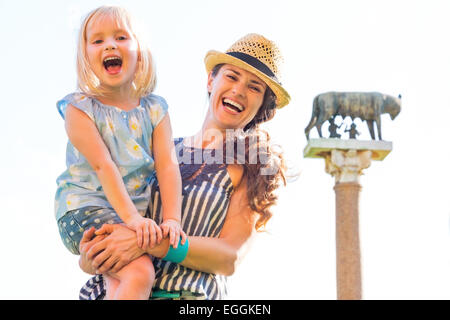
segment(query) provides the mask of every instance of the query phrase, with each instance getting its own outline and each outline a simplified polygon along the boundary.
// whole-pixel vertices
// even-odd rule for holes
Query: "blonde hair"
[[[116,6],[101,6],[89,13],[84,19],[79,32],[77,54],[77,68],[78,86],[81,91],[88,95],[101,96],[105,95],[105,91],[101,86],[99,80],[93,71],[86,56],[87,27],[90,22],[102,17],[109,16],[113,18],[118,24],[127,28],[132,33],[138,44],[138,60],[137,67],[133,84],[133,90],[135,97],[141,97],[149,94],[153,91],[156,84],[156,73],[151,52],[135,24],[129,12],[123,8]]]

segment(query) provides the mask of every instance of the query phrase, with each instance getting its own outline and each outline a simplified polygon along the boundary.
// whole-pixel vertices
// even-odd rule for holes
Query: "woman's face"
[[[212,120],[218,129],[234,129],[243,128],[254,118],[262,104],[267,85],[254,74],[243,69],[229,64],[225,64],[219,69],[218,73],[214,76],[210,73],[208,79],[208,91],[210,94],[210,107],[209,111],[212,116]]]
[[[99,79],[101,84],[106,88],[115,89],[130,86],[134,78],[137,65],[138,55],[138,45],[136,40],[128,29],[119,27],[112,17],[106,16],[94,21],[90,21],[86,30],[86,52],[88,60],[95,74]]]

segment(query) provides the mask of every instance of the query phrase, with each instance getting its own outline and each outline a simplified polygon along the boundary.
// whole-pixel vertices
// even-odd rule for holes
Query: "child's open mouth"
[[[109,74],[116,74],[120,72],[122,65],[122,59],[118,57],[108,57],[104,59],[103,64],[106,70]]]
[[[228,109],[234,112],[240,113],[241,112],[244,110],[244,107],[236,102],[226,98],[225,97],[222,101],[223,105]]]

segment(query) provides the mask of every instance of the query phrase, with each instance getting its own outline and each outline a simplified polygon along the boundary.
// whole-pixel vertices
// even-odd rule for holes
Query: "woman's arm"
[[[257,218],[257,214],[251,210],[248,204],[246,192],[247,188],[245,182],[242,182],[232,195],[226,218],[219,238],[193,237],[188,237],[189,241],[189,250],[185,259],[181,264],[186,267],[197,270],[210,273],[226,275],[232,275],[235,269],[247,252],[255,233],[255,225]]]
[[[189,250],[185,259],[181,264],[186,267],[205,272],[226,275],[233,274],[237,265],[244,256],[255,232],[255,223],[258,215],[249,208],[246,194],[247,188],[243,180],[233,192],[224,225],[219,238],[199,237],[189,236]],[[92,267],[100,273],[104,273],[108,271],[116,272],[125,265],[145,252],[136,246],[134,232],[120,225],[105,225],[100,229],[102,234],[109,234],[106,239],[91,246],[86,254],[81,254],[80,265],[84,265],[82,259],[92,261]],[[146,252],[158,258],[165,257],[169,245],[167,237],[158,245]]]

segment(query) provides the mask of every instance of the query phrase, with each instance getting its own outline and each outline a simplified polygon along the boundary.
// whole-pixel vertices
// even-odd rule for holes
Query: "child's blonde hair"
[[[90,21],[107,16],[113,17],[119,26],[124,27],[130,31],[138,43],[138,61],[135,76],[133,83],[134,95],[137,97],[142,97],[152,92],[156,84],[156,75],[151,52],[142,37],[138,32],[137,26],[133,24],[131,14],[123,8],[116,6],[101,6],[88,14],[82,23],[80,30],[78,39],[77,60],[77,66],[78,86],[81,91],[88,95],[101,96],[105,94],[105,90],[101,86],[99,80],[93,71],[86,56],[87,27]]]

